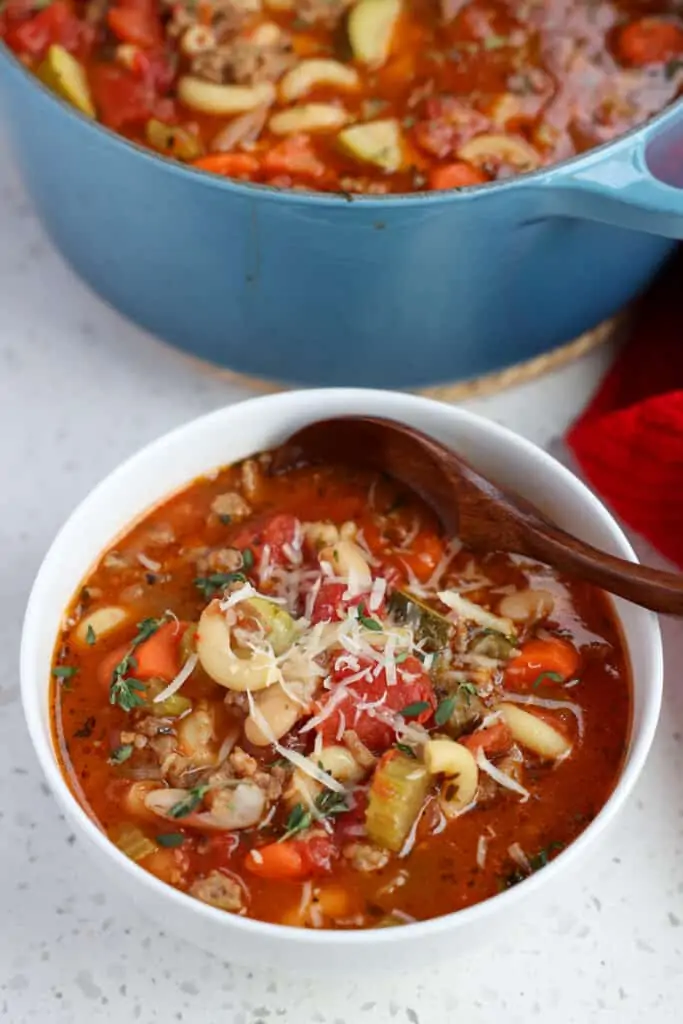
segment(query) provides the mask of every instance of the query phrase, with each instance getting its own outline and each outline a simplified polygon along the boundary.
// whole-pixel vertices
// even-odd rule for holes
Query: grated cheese
[[[479,868],[483,870],[485,866],[488,847],[488,838],[482,833],[478,838],[477,846],[476,861]]]
[[[160,703],[177,692],[183,685],[192,673],[198,662],[198,655],[194,652],[189,655],[187,660],[170,684],[154,697],[153,703]]]
[[[256,863],[263,864],[263,857],[259,850],[254,847],[251,851],[251,856]]]
[[[517,842],[508,847],[508,854],[515,863],[526,872],[530,874],[532,873],[531,865],[520,844]]]
[[[250,714],[255,723],[269,742],[281,756],[305,773],[326,787],[338,793],[346,793],[345,787],[335,779],[301,754],[282,745],[276,738],[269,724],[255,703],[251,691],[247,691]]]
[[[143,567],[154,573],[161,569],[161,563],[150,558],[142,552],[137,554],[137,559]]]
[[[477,604],[464,598],[454,590],[445,590],[438,593],[439,600],[462,618],[476,623],[485,628],[490,628],[507,636],[516,634],[512,620],[495,615]]]
[[[530,798],[530,794],[528,790],[494,765],[487,759],[482,749],[478,748],[476,756],[476,760],[478,767],[492,778],[500,785],[518,794],[522,798],[522,802],[526,802]]]
[[[370,611],[376,611],[380,606],[385,596],[387,585],[387,580],[383,577],[376,577],[373,582],[368,602],[368,607]]]

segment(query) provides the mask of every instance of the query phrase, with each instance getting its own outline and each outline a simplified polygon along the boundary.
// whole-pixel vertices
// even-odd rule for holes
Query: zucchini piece
[[[161,693],[168,685],[164,680],[153,678],[146,684],[144,692],[144,709],[151,712],[156,716],[163,717],[178,717],[189,711],[192,706],[192,701],[178,693],[173,694],[161,702],[155,703],[153,698]]]
[[[348,34],[354,58],[363,64],[374,67],[380,67],[388,57],[394,32],[401,10],[401,0],[359,0],[349,13],[348,20]]]
[[[458,682],[454,691],[446,698],[450,712],[448,718],[441,726],[444,732],[455,740],[466,733],[472,732],[482,721],[486,710],[485,706],[476,693],[471,693],[468,687]]]
[[[161,153],[185,161],[190,161],[202,156],[203,148],[201,142],[197,136],[188,130],[180,126],[172,126],[153,118],[146,123],[146,138],[150,146]]]
[[[139,827],[130,823],[124,822],[114,830],[110,837],[113,842],[124,854],[135,862],[139,862],[159,850],[159,846],[148,837],[144,833]]]
[[[513,639],[493,629],[483,629],[472,638],[468,650],[473,653],[501,661],[508,661],[515,647]]]
[[[296,627],[294,621],[287,611],[268,599],[260,597],[250,597],[237,607],[240,611],[252,614],[262,626],[276,656],[280,656],[291,647],[296,636]]]
[[[353,125],[342,130],[337,137],[338,144],[342,152],[361,162],[370,164],[391,173],[399,170],[403,163],[402,139],[398,121],[394,119],[385,119]]]
[[[425,650],[438,651],[447,646],[453,625],[450,621],[407,590],[396,590],[391,595],[388,606],[396,621],[413,628],[416,640],[423,642]]]
[[[96,113],[85,71],[80,62],[75,58],[63,47],[57,44],[52,44],[49,48],[45,58],[39,66],[37,74],[40,79],[59,96],[66,100],[88,117],[95,118]]]
[[[365,820],[368,838],[380,846],[395,852],[400,851],[424,803],[430,783],[429,773],[425,765],[392,749],[382,760],[375,771],[370,788]]]

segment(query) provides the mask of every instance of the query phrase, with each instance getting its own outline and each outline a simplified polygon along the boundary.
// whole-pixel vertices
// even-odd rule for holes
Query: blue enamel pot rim
[[[0,59],[5,59],[13,71],[29,79],[33,86],[66,115],[100,133],[114,145],[181,177],[246,197],[275,201],[297,202],[304,205],[325,207],[359,203],[366,207],[388,209],[401,207],[442,204],[492,192],[502,192],[529,185],[545,185],[562,183],[565,178],[563,171],[574,172],[589,164],[593,165],[610,153],[648,136],[683,112],[683,95],[667,106],[657,115],[616,138],[584,152],[530,172],[525,172],[506,179],[446,190],[371,195],[287,190],[264,184],[240,181],[205,171],[166,157],[129,139],[107,127],[96,119],[88,117],[41,82],[16,56],[4,42],[0,39]]]

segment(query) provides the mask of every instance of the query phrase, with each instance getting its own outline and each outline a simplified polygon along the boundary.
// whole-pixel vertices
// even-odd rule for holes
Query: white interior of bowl
[[[661,699],[662,659],[658,624],[655,615],[621,601],[615,602],[627,640],[634,680],[634,717],[630,744],[620,783],[603,811],[577,841],[544,870],[505,894],[461,912],[406,928],[364,932],[312,932],[275,926],[224,914],[164,885],[129,861],[108,842],[74,800],[57,766],[50,733],[49,694],[50,663],[62,616],[82,580],[104,549],[144,512],[203,473],[278,444],[300,425],[330,415],[359,413],[381,415],[407,422],[450,444],[492,478],[531,499],[560,524],[595,545],[617,555],[636,560],[630,544],[605,508],[572,474],[545,453],[500,426],[453,407],[398,393],[355,389],[292,392],[255,399],[216,412],[175,430],[132,457],[96,488],[74,512],[53,543],[34,584],[25,619],[21,657],[22,695],[32,740],[51,786],[78,824],[127,871],[137,873],[141,884],[161,888],[170,899],[185,901],[195,913],[219,917],[225,926],[279,933],[306,943],[396,943],[423,929],[442,930],[489,912],[491,905],[516,900],[525,892],[545,883],[606,825],[628,794],[641,768],[654,734]]]

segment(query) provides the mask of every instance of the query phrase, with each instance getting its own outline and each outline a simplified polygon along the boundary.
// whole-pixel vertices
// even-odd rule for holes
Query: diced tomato
[[[283,513],[274,516],[268,521],[262,531],[262,540],[264,545],[268,545],[270,549],[270,561],[280,565],[289,563],[289,559],[283,550],[286,546],[291,546],[296,536],[299,521],[292,515]]]
[[[488,177],[483,171],[464,161],[459,161],[435,168],[429,173],[429,187],[433,190],[441,190],[468,186],[482,183],[487,181]]]
[[[507,752],[512,744],[512,734],[505,721],[498,721],[491,725],[480,729],[469,735],[460,738],[459,742],[466,747],[474,754],[480,749],[488,756],[493,756]]]
[[[400,712],[410,705],[426,703],[426,707],[408,720],[420,724],[429,720],[436,706],[436,701],[430,679],[417,658],[410,656],[396,667],[397,680],[395,684],[389,686],[384,668],[376,677],[360,679],[348,685],[349,694],[339,701],[330,715],[320,723],[318,730],[327,742],[334,742],[341,723],[356,732],[360,740],[374,752],[386,750],[395,740],[395,730],[388,724],[359,707],[359,704],[372,704],[383,699],[381,707],[387,711]],[[361,666],[359,670],[345,667],[333,672],[335,682],[339,684],[365,667],[372,670],[373,664],[369,660],[359,659]],[[335,692],[333,687],[320,703],[321,708],[330,700]]]
[[[620,59],[625,63],[634,66],[641,66],[658,63],[663,63],[683,53],[683,27],[671,21],[656,17],[644,17],[632,22],[621,29],[617,38],[617,48]]]
[[[416,144],[425,152],[440,159],[445,159],[454,155],[457,148],[473,136],[487,130],[490,121],[483,114],[466,106],[454,97],[439,96],[428,98],[425,104],[426,118],[415,125],[413,133]]]
[[[112,32],[123,42],[133,44],[148,50],[162,43],[163,36],[160,22],[156,13],[152,10],[150,5],[148,9],[141,7],[118,6],[110,9],[107,15],[107,23]]]
[[[425,531],[418,535],[412,543],[410,551],[397,555],[398,561],[409,568],[420,582],[425,582],[431,577],[444,554],[444,545],[442,540],[435,534]]]
[[[330,872],[338,852],[334,839],[330,836],[316,833],[301,841],[301,853],[310,873],[316,875]]]
[[[45,55],[50,45],[57,44],[74,53],[78,50],[83,39],[84,26],[64,0],[54,0],[53,3],[28,20],[12,26],[6,32],[6,43],[18,53],[40,59]]]
[[[215,153],[200,158],[193,161],[193,167],[231,178],[249,179],[259,170],[259,161],[255,156],[245,153]]]
[[[365,822],[365,814],[367,806],[368,798],[367,792],[363,790],[356,790],[353,795],[353,805],[350,810],[338,816],[335,823],[335,835],[338,840],[345,840],[358,835],[356,829]]]
[[[363,606],[362,612],[370,618],[381,617],[387,612],[383,600],[373,612],[369,610],[367,604],[369,597],[368,593],[362,593],[345,599],[344,595],[347,591],[346,583],[324,582],[319,589],[313,608],[311,619],[312,624],[324,621],[328,622],[339,621],[346,617],[349,609]]]
[[[160,98],[150,82],[126,69],[111,65],[100,65],[93,68],[91,74],[91,84],[94,101],[99,112],[101,121],[112,129],[117,130],[127,126],[146,122],[151,117],[157,117],[162,120],[168,120],[168,111],[159,106],[168,102]]]
[[[326,172],[325,164],[317,157],[310,137],[304,134],[296,134],[269,148],[264,157],[262,165],[265,174],[274,175],[284,174],[316,179],[322,178]]]

